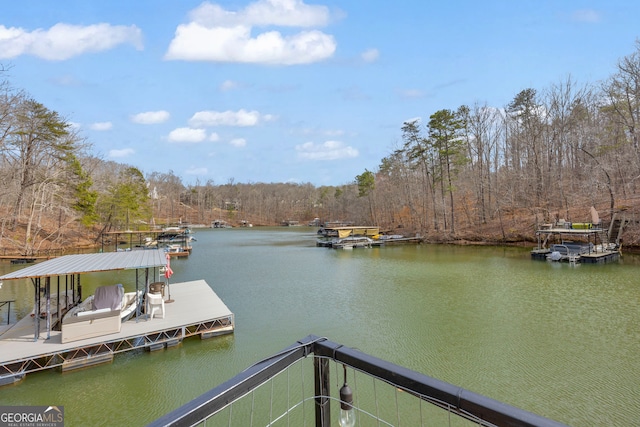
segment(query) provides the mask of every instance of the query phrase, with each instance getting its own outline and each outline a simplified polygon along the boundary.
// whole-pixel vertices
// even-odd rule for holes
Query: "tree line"
[[[391,229],[402,228],[428,235],[452,237],[470,228],[481,230],[484,225],[501,221],[519,211],[548,222],[555,216],[568,217],[573,209],[596,206],[611,213],[636,199],[640,164],[640,41],[636,41],[635,51],[617,62],[614,73],[604,81],[579,85],[569,76],[542,89],[525,88],[505,106],[498,108],[480,102],[434,112],[427,121],[407,121],[399,130],[400,140],[373,171],[366,170],[342,186],[281,183],[236,183],[232,178],[222,185],[209,181],[186,185],[173,171],[144,173],[138,168],[101,159],[91,154],[91,145],[67,120],[4,80],[0,87],[0,247],[29,255],[50,247],[68,245],[70,229],[98,236],[105,231],[147,228],[178,223],[209,223],[217,218],[234,223],[243,220],[259,225],[276,225],[288,220],[348,221]],[[503,225],[502,234],[510,232]]]
[[[496,108],[477,102],[469,106],[463,105],[455,110],[443,109],[432,114],[426,124],[418,121],[405,122],[402,128],[402,143],[387,157],[383,159],[378,171],[370,176],[366,173],[356,177],[362,191],[369,198],[373,221],[392,224],[409,222],[412,228],[455,236],[458,227],[480,227],[507,212],[518,210],[531,213],[541,221],[551,221],[557,216],[568,217],[574,209],[581,208],[587,213],[590,205],[599,206],[608,215],[637,199],[637,180],[640,174],[640,41],[636,41],[636,51],[618,61],[614,74],[602,82],[579,85],[570,76],[541,90],[530,88],[522,90],[504,108]]]

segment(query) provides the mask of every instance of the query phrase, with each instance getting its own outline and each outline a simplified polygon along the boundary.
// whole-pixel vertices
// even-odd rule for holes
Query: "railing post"
[[[330,402],[329,397],[330,393],[329,388],[329,359],[322,357],[314,357],[314,368],[315,398],[316,408],[315,406],[316,427],[330,427],[331,423],[330,416]]]
[[[11,303],[15,301],[16,300],[8,300],[4,301],[0,301],[0,308],[6,305],[8,306],[7,312],[8,310],[7,317],[7,325],[11,324],[10,323],[11,307]]]

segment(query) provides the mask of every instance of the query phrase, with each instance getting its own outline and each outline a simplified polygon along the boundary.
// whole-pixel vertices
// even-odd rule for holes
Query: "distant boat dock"
[[[381,234],[379,226],[325,226],[318,230],[318,238],[316,241],[316,246],[335,248],[340,248],[344,246],[363,247],[369,247],[403,243],[421,243],[423,239],[418,235],[411,237],[407,237],[403,235],[391,235]],[[353,243],[351,239],[368,239],[365,243],[361,242]]]
[[[531,251],[531,257],[535,260],[565,261],[571,263],[600,264],[618,261],[620,256],[620,238],[624,224],[618,224],[617,228],[610,227],[608,232],[602,228],[601,224],[585,223],[573,223],[562,221],[556,224],[548,224],[544,225],[536,231],[538,243],[537,247]],[[616,236],[614,242],[610,242],[612,235]]]

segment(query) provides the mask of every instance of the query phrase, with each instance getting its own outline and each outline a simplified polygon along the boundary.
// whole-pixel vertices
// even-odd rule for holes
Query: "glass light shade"
[[[339,423],[340,427],[355,427],[355,411],[352,405],[353,399],[352,391],[349,386],[345,383],[340,390],[340,394],[341,406],[340,412]]]
[[[339,423],[340,427],[354,427],[355,425],[355,412],[353,408],[352,408],[348,410],[341,409],[340,412]]]

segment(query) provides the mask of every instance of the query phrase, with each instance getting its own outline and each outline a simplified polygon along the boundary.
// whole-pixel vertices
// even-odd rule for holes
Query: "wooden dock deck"
[[[54,368],[60,368],[64,371],[100,363],[110,362],[115,354],[140,348],[155,350],[177,345],[186,337],[200,335],[202,339],[234,332],[234,315],[203,279],[195,281],[169,284],[172,302],[165,304],[165,317],[148,319],[144,314],[121,324],[120,332],[103,336],[79,340],[63,344],[60,331],[51,331],[50,336],[45,328],[46,322],[41,321],[40,336],[34,341],[34,319],[30,317],[25,318],[10,326],[0,330],[0,385],[10,384],[23,379],[27,373]],[[165,289],[165,300],[169,298],[169,289]]]

